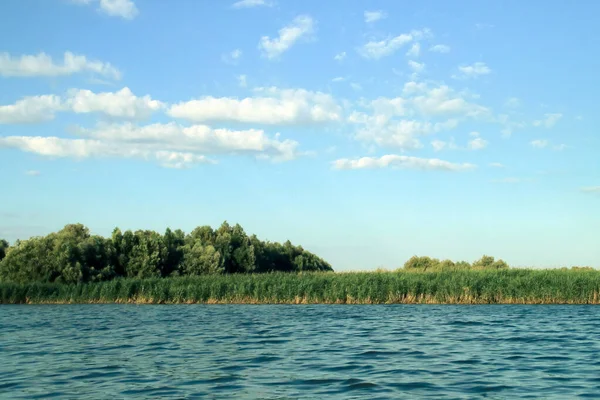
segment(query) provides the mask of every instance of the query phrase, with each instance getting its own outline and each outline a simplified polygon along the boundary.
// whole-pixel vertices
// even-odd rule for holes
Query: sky
[[[400,267],[413,255],[473,261],[487,253],[518,267],[553,267],[579,265],[600,266],[600,149],[599,120],[600,56],[599,1],[459,1],[255,0],[3,0],[0,9],[0,236],[12,241],[59,230],[68,223],[83,223],[95,234],[110,235],[113,228],[166,230],[180,228],[187,232],[200,225],[241,224],[248,233],[273,242],[289,240],[325,258],[337,271]]]

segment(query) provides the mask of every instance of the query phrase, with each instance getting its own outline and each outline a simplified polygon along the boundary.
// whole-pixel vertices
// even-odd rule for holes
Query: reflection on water
[[[595,306],[443,306],[396,305],[356,306],[332,305],[300,306],[230,305],[69,305],[65,306],[0,306],[0,398],[210,398],[310,399],[321,398],[357,399],[422,398],[600,398],[600,308]]]

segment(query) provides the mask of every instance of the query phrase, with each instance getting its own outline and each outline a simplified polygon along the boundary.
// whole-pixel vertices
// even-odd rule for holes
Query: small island
[[[334,272],[330,264],[316,255],[287,241],[283,244],[259,240],[255,235],[248,236],[239,224],[232,226],[225,221],[218,229],[203,225],[186,234],[180,230],[167,229],[164,234],[149,230],[125,231],[115,228],[110,238],[90,234],[89,229],[81,224],[69,224],[58,232],[25,240],[17,240],[11,247],[6,240],[0,240],[0,304],[67,304],[71,303],[208,304],[600,304],[600,272],[590,267],[577,267],[557,269],[534,269],[512,268],[505,262],[486,255],[474,262],[443,260],[414,256],[396,271],[377,270],[372,272]]]

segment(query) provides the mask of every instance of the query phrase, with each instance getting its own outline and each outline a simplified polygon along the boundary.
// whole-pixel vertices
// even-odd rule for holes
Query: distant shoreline
[[[287,273],[213,275],[147,279],[117,279],[110,281],[81,284],[35,283],[0,283],[0,304],[466,304],[600,304],[600,270],[552,270],[510,269],[506,270],[463,270],[424,272],[402,271],[395,272]]]

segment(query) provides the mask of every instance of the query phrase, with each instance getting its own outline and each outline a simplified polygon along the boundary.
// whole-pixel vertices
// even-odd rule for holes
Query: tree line
[[[496,260],[493,256],[484,255],[478,260],[471,263],[464,261],[455,262],[447,259],[445,260],[441,260],[424,256],[412,256],[404,265],[404,270],[423,271],[450,270],[457,269],[508,269],[509,265],[504,261],[500,259]]]
[[[282,244],[260,240],[254,235],[248,236],[239,224],[232,226],[225,222],[217,229],[207,226],[198,227],[188,234],[179,229],[175,230],[167,229],[164,234],[149,230],[125,231],[115,228],[110,238],[90,234],[89,229],[81,224],[69,224],[59,231],[45,236],[33,237],[27,240],[18,240],[11,246],[4,240],[0,240],[0,281],[21,283],[34,281],[47,282],[74,283],[111,280],[118,277],[141,278],[164,277],[186,275],[256,273],[280,271],[287,272],[312,271],[333,271],[332,267],[322,259],[299,246],[292,245],[289,240]]]

